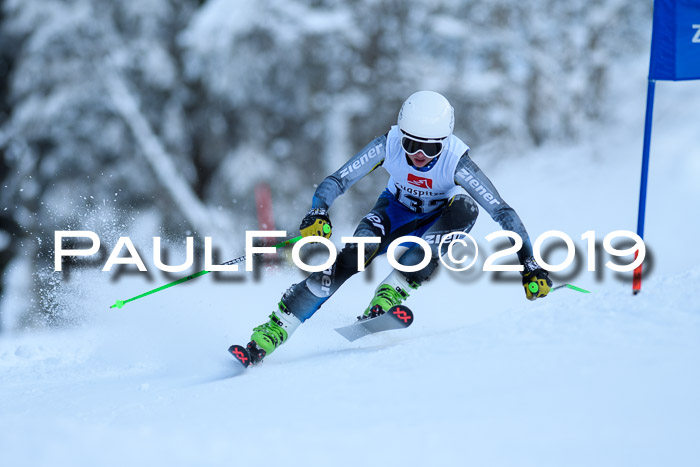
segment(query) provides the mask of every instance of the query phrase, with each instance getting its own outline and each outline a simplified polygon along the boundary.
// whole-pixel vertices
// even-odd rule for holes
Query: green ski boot
[[[288,340],[289,337],[302,322],[289,311],[281,300],[278,305],[278,311],[271,314],[269,321],[258,326],[253,329],[253,333],[247,347],[251,357],[251,364],[258,364],[265,356],[270,354],[278,347]]]
[[[358,316],[358,320],[370,319],[379,316],[383,314],[392,307],[400,304],[410,296],[408,290],[412,289],[414,290],[418,288],[418,284],[410,281],[400,272],[395,270],[376,288],[375,294],[369,305],[362,315]]]

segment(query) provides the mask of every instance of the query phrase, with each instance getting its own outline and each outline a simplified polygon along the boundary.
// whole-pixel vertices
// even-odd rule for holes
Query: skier
[[[364,263],[366,267],[375,257],[384,253],[393,240],[406,235],[435,239],[456,231],[470,232],[478,215],[478,202],[503,229],[516,232],[523,240],[523,246],[518,253],[519,262],[523,265],[522,279],[527,299],[532,300],[548,295],[552,284],[546,271],[539,266],[533,257],[529,236],[518,215],[501,197],[490,181],[470,158],[468,146],[454,134],[454,109],[443,95],[430,91],[419,91],[410,96],[403,104],[398,115],[398,123],[382,136],[376,138],[334,173],[323,180],[314,193],[311,208],[301,222],[300,231],[303,236],[330,236],[332,227],[328,212],[335,199],[362,178],[381,166],[390,174],[390,180],[371,211],[362,218],[354,233],[354,237],[379,237],[382,242],[365,244]],[[358,272],[358,245],[350,242],[342,250],[329,270],[313,273],[303,281],[293,285],[284,293],[269,321],[255,328],[247,347],[253,365],[258,363],[288,339],[298,326],[312,316],[349,277]],[[430,263],[418,272],[404,273],[394,269],[376,289],[375,294],[360,319],[366,319],[381,315],[393,306],[400,304],[432,274],[438,264],[439,256],[446,252],[446,245],[440,250],[438,242],[432,242]],[[426,253],[418,244],[414,244],[397,260],[401,265],[411,266],[419,264]],[[535,281],[539,287],[534,294],[527,285]]]

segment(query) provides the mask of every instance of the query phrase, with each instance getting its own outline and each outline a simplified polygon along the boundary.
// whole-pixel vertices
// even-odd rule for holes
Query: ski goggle
[[[422,151],[426,157],[431,159],[440,155],[443,149],[443,139],[422,139],[408,134],[404,132],[401,141],[402,149],[409,155],[413,155],[420,151]]]

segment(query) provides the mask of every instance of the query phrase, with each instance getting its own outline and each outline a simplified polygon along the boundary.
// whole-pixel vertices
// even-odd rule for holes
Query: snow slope
[[[85,272],[77,282],[86,284],[72,310],[82,323],[72,329],[0,335],[0,452],[5,466],[184,465],[355,465],[692,466],[700,459],[697,435],[700,430],[700,271],[695,240],[700,162],[699,83],[658,83],[646,236],[657,264],[637,298],[607,270],[599,281],[594,273],[582,272],[570,281],[595,291],[589,295],[560,290],[544,300],[528,303],[518,284],[493,282],[484,274],[469,282],[443,271],[409,299],[416,316],[413,327],[348,343],[331,329],[352,322],[388,269],[383,258],[374,267],[374,281],[355,276],[264,365],[238,375],[226,349],[230,343],[246,341],[253,326],[263,321],[287,286],[303,276],[286,268],[268,273],[263,280],[222,285],[206,278],[133,302],[120,311],[107,309],[116,299],[133,296],[166,281],[157,275],[154,284],[135,277],[112,284],[104,273]],[[500,161],[475,158],[524,220],[533,237],[551,228],[567,232],[577,242],[584,231],[634,230],[643,122],[645,83],[620,83],[612,126],[594,131],[573,147],[551,146]],[[533,189],[550,200],[547,209],[523,196],[523,188]],[[479,239],[498,227],[483,217],[472,234]],[[527,187],[521,186],[521,173],[529,173]]]

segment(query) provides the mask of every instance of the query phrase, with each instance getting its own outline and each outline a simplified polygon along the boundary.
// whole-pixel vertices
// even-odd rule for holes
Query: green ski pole
[[[117,300],[115,304],[109,307],[112,308],[116,308],[121,309],[125,304],[144,297],[166,289],[188,281],[206,274],[211,271],[204,270],[182,278],[144,293],[125,300]],[[301,235],[274,245],[274,248],[281,248],[297,242],[303,237]],[[239,257],[221,264],[223,266],[237,264],[244,261],[247,255],[243,255]],[[325,224],[324,229],[324,233],[329,233],[330,227]]]
[[[562,284],[551,288],[550,293],[563,288],[567,288],[573,290],[583,293],[591,293],[591,292],[582,288],[575,286],[571,284]],[[535,294],[539,291],[539,287],[537,283],[533,281],[528,284],[528,288],[531,293]]]

